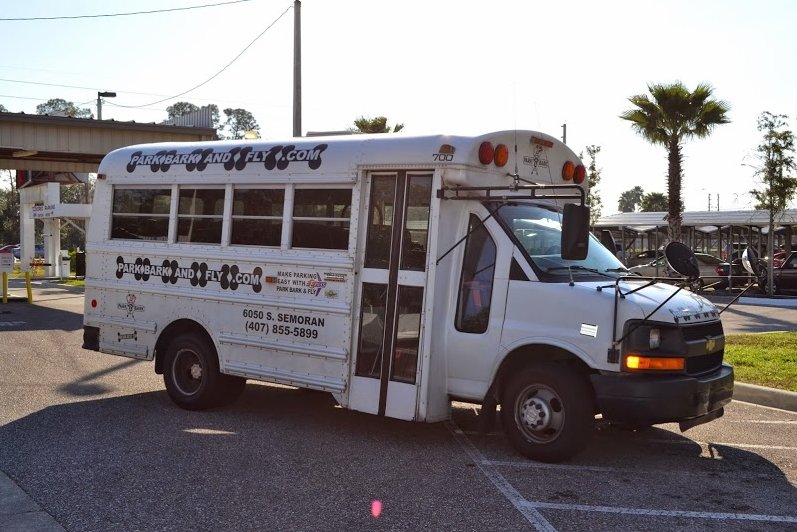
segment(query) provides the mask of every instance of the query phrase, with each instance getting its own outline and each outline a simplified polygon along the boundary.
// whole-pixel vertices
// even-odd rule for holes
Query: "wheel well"
[[[521,368],[533,365],[553,365],[565,367],[585,377],[594,372],[588,365],[572,353],[564,349],[554,346],[542,344],[521,346],[507,355],[502,362],[491,385],[487,398],[499,403],[503,387],[507,380]]]
[[[185,319],[181,319],[173,322],[166,327],[160,334],[155,346],[155,370],[156,374],[163,374],[164,358],[170,342],[181,334],[190,333],[201,336],[215,349],[212,339],[203,326],[193,320]]]

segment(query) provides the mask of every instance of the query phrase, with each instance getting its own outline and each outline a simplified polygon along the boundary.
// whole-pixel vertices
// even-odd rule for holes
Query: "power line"
[[[95,87],[88,87],[68,85],[50,83],[19,80],[8,79],[4,78],[0,78],[0,82],[5,82],[27,84],[49,86],[63,88],[70,88],[75,89],[88,90],[92,91],[99,90]]]
[[[157,101],[139,105],[124,105],[116,103],[111,104],[117,107],[132,109],[141,109],[183,96],[205,85],[217,77],[233,64],[237,60],[257,41],[283,17],[294,5],[289,5],[284,11],[228,63],[222,68],[206,80],[191,88],[178,94],[163,98]],[[38,82],[7,79],[8,78],[0,78],[0,82],[7,82],[28,84],[93,91],[98,90],[96,87],[88,87]],[[149,95],[155,96],[155,94],[145,93],[127,92],[128,94]],[[9,95],[4,97],[15,98],[40,100],[33,98],[27,98]],[[240,1],[251,1],[249,0],[237,0]]]
[[[70,85],[22,80],[17,80],[4,78],[0,78],[0,82],[4,82],[45,86],[93,91],[91,92],[103,90],[103,88],[97,87],[86,87]],[[166,97],[166,95],[157,93],[129,91],[115,91],[121,94],[126,94],[144,96]],[[25,97],[12,95],[0,95],[0,97],[46,101],[46,99]],[[194,98],[194,100],[212,102],[223,98]],[[108,104],[120,107],[125,107],[109,101]],[[90,103],[94,101],[93,99],[86,103]]]
[[[217,77],[222,73],[236,61],[258,40],[285,15],[289,11],[293,8],[293,5],[289,5],[280,15],[227,64],[209,78],[197,85],[187,90],[180,93],[151,103],[133,106],[128,106],[117,104],[115,105],[119,107],[130,108],[142,108],[157,104],[180,97],[201,87],[208,83]]]
[[[88,15],[60,16],[46,17],[30,17],[8,18],[0,18],[0,22],[9,21],[37,21],[54,20],[77,19],[96,18],[126,16],[170,12],[183,11],[234,4],[253,1],[251,0],[230,0],[230,1],[177,8],[143,11],[119,13]]]

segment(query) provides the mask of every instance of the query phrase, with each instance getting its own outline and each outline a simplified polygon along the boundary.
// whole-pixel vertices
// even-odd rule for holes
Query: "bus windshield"
[[[562,214],[555,210],[528,203],[488,203],[487,206],[502,223],[503,227],[523,250],[541,279],[558,280],[578,276],[590,276],[615,277],[626,274],[627,270],[614,254],[600,243],[594,236],[590,235],[587,257],[583,260],[566,260],[561,257],[561,224]]]

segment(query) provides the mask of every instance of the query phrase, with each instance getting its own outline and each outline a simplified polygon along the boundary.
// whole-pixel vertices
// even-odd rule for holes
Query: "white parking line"
[[[526,519],[538,531],[556,532],[556,530],[534,507],[529,505],[525,499],[500,473],[487,463],[483,456],[453,421],[447,421],[446,426],[463,449],[470,458],[501,493]]]
[[[774,450],[797,451],[797,447],[787,446],[767,445],[749,444],[734,442],[707,442],[692,440],[680,440],[658,439],[651,439],[649,440],[645,440],[646,443],[665,444],[687,445],[696,444],[706,448],[716,446],[734,447],[748,449]]]
[[[797,420],[726,420],[731,423],[748,424],[793,424],[797,425]]]
[[[537,462],[529,460],[505,461],[484,459],[483,465],[499,468],[543,470],[568,472],[613,473],[619,473],[627,475],[638,475],[645,476],[654,475],[658,477],[665,476],[683,477],[683,470],[661,469],[619,468],[621,467],[560,464],[552,464]],[[748,476],[755,480],[771,479],[776,480],[783,478],[783,473],[779,471],[776,473],[757,473]],[[690,476],[708,475],[715,478],[719,473],[709,470],[705,471],[691,470]],[[720,474],[730,475],[738,478],[745,474],[735,470]],[[710,458],[717,459],[716,455]]]
[[[495,468],[502,466],[537,468],[542,469],[606,472],[629,472],[625,469],[600,466],[585,466],[531,462],[493,461],[486,459],[465,434],[453,421],[447,421],[446,425],[456,440],[471,459],[504,496],[528,521],[536,530],[557,531],[538,510],[543,509],[660,517],[676,517],[781,523],[797,523],[797,516],[714,512],[707,512],[619,507],[539,502],[526,500]],[[679,444],[698,444],[707,449],[716,445],[761,449],[797,450],[797,447],[754,445],[714,442],[709,443],[690,440],[664,440],[646,440],[652,443]]]
[[[525,501],[528,506],[535,509],[548,509],[619,514],[664,517],[682,517],[725,520],[762,521],[780,523],[797,523],[797,516],[788,516],[753,514],[731,513],[705,512],[670,510],[646,509],[570,504],[535,502]]]

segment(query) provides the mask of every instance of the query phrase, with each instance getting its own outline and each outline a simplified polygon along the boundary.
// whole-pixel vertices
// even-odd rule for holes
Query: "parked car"
[[[744,268],[742,264],[741,258],[736,258],[731,263],[723,262],[716,266],[716,274],[719,278],[712,282],[715,289],[726,289],[728,285],[729,268],[731,271],[731,282],[733,287],[743,287],[748,285],[753,278]]]
[[[780,265],[773,268],[773,293],[779,293],[783,291],[793,291],[797,290],[797,252],[791,252],[783,261]],[[758,282],[762,292],[767,293],[767,283],[768,279],[767,268],[767,263],[762,260]]]
[[[633,255],[626,261],[626,265],[629,267],[644,265],[663,257],[663,250],[659,249],[660,250],[648,250],[637,253]]]
[[[740,258],[745,249],[750,245],[744,242],[735,242],[733,243],[727,243],[722,253],[722,257],[724,261],[733,260]]]
[[[44,244],[35,244],[34,257],[39,258],[43,258],[45,254],[44,251]],[[21,247],[19,244],[14,247],[13,252],[15,258],[19,259],[21,255]]]
[[[691,290],[700,290],[706,285],[711,284],[718,279],[716,268],[722,261],[718,258],[708,254],[702,253],[694,253],[697,259],[701,277],[690,285]],[[629,271],[645,277],[671,277],[676,278],[681,277],[675,272],[670,270],[665,258],[662,257],[647,264],[631,267]]]
[[[773,254],[773,263],[776,268],[780,267],[783,263],[786,257],[786,252],[784,251],[778,251]]]

